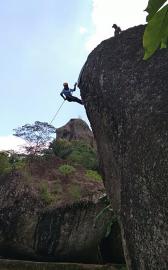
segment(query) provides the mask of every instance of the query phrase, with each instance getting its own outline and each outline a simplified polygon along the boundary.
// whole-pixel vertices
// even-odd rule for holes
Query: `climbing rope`
[[[51,125],[52,123],[55,119],[59,112],[65,101],[66,100],[64,100],[61,105],[57,111],[49,124]]]

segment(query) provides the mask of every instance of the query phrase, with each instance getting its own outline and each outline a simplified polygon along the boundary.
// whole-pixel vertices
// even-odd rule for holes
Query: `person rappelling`
[[[76,102],[82,105],[83,105],[83,101],[77,97],[72,95],[72,91],[73,93],[76,89],[77,83],[74,84],[74,88],[72,89],[70,89],[67,82],[65,82],[64,84],[63,82],[63,87],[64,87],[60,94],[64,100],[66,100],[70,102]]]

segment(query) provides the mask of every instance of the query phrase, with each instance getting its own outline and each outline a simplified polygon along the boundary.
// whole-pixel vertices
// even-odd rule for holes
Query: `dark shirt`
[[[114,35],[116,36],[120,34],[121,32],[121,28],[117,26],[115,29]]]

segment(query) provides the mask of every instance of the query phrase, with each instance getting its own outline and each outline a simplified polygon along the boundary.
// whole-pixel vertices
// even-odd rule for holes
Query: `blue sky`
[[[113,35],[111,24],[117,23],[124,29],[141,23],[145,23],[145,15],[143,11],[147,5],[147,1],[143,0],[140,1],[130,0],[125,5],[126,0],[71,0],[67,1],[57,0],[9,0],[5,1],[0,1],[0,88],[1,95],[0,102],[0,117],[1,123],[0,136],[0,140],[6,138],[10,140],[9,136],[12,134],[12,130],[27,123],[32,123],[36,120],[50,122],[50,121],[62,102],[62,98],[59,95],[62,89],[62,83],[67,80],[72,88],[77,79],[80,71],[89,53],[100,41]],[[66,102],[55,120],[53,124],[57,127],[64,125],[71,118],[81,117],[82,119],[87,121],[87,119],[84,107],[78,104]],[[75,95],[80,96],[78,88]]]

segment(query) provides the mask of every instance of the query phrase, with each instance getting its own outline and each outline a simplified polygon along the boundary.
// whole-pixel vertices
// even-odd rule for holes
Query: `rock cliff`
[[[56,129],[57,139],[57,140],[62,139],[69,140],[67,141],[78,140],[82,140],[91,145],[92,146],[94,146],[94,141],[93,134],[86,122],[81,119],[71,119],[67,124],[62,127]]]
[[[138,26],[122,32],[119,36],[111,38],[102,42],[89,56],[84,67],[81,75],[79,87],[97,144],[106,190],[111,200],[113,206],[120,219],[121,224],[125,255],[129,269],[135,270],[142,269],[159,270],[164,270],[168,269],[168,183],[168,70],[168,49],[158,51],[152,58],[147,61],[143,61],[142,35],[143,37],[144,26]]]

